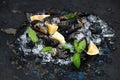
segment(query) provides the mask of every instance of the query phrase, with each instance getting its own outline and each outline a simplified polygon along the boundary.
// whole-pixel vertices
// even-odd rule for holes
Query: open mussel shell
[[[57,47],[59,43],[59,41],[51,38],[45,38],[44,37],[43,42],[45,46],[50,46]]]
[[[36,20],[35,20],[31,22],[31,27],[35,30],[42,33],[47,34],[48,30],[47,32],[47,28],[42,21]]]

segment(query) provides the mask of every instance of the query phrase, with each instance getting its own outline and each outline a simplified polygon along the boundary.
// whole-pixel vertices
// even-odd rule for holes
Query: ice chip
[[[43,45],[38,45],[38,50],[40,50],[41,51],[43,47]]]
[[[88,20],[91,22],[96,22],[97,21],[97,17],[93,15],[89,15],[91,16],[88,16]]]
[[[89,29],[90,25],[91,25],[90,22],[85,22],[84,25],[85,29]]]
[[[55,16],[52,20],[52,24],[56,24],[60,23],[60,19],[56,17]]]
[[[50,62],[52,59],[51,54],[45,53],[44,53],[42,62]]]
[[[102,34],[103,34],[103,37],[114,37],[115,35],[115,33],[112,28],[108,28],[105,32],[104,30]]]
[[[102,40],[100,35],[93,35],[92,39],[93,41],[96,45],[100,45]]]
[[[78,33],[80,34],[76,34],[75,37],[75,38],[79,41],[85,37],[86,36],[82,33]]]

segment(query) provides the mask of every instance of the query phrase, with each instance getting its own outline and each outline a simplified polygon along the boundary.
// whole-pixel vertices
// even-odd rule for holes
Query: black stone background
[[[79,11],[93,13],[97,14],[98,16],[104,20],[116,31],[117,35],[116,40],[116,44],[117,50],[111,53],[109,53],[113,55],[113,62],[110,64],[108,64],[104,65],[104,69],[107,74],[109,75],[108,80],[120,80],[120,49],[119,51],[120,45],[120,24],[120,0],[0,0],[0,28],[7,28],[11,27],[16,28],[26,20],[25,17],[24,12],[38,12],[44,9],[52,8],[55,9],[65,9],[63,8],[69,9],[75,11]],[[0,80],[17,80],[18,77],[19,79],[20,80],[37,80],[33,78],[35,77],[23,75],[25,74],[22,72],[24,71],[15,69],[14,65],[12,65],[10,61],[10,56],[11,58],[13,54],[6,44],[7,41],[13,41],[14,39],[15,38],[11,35],[8,35],[4,33],[0,32]]]

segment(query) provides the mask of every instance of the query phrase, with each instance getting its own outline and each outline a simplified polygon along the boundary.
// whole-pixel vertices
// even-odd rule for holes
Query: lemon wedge
[[[36,20],[43,20],[45,18],[51,16],[49,15],[34,15],[30,17],[31,21]]]
[[[48,33],[51,34],[55,33],[57,31],[58,27],[56,24],[50,24],[48,23],[46,24],[48,29]]]
[[[99,50],[95,44],[91,41],[90,42],[88,46],[88,49],[87,54],[90,55],[95,55],[99,53]]]
[[[65,44],[66,42],[64,36],[57,31],[52,35],[52,38],[58,40],[60,44]]]

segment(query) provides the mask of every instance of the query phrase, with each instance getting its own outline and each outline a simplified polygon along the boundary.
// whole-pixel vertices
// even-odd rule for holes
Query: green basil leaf
[[[83,39],[83,40],[79,42],[77,50],[78,53],[80,53],[85,50],[87,44],[85,39]]]
[[[68,45],[63,45],[62,48],[66,49],[73,50],[73,47]]]
[[[78,41],[76,40],[74,40],[74,45],[75,51],[77,51],[78,45]]]
[[[49,46],[42,48],[42,50],[40,51],[44,52],[48,52],[52,50],[52,47],[50,46]]]
[[[80,56],[80,54],[79,53],[75,53],[72,57],[72,59],[73,63],[76,68],[79,68],[81,63]]]
[[[33,42],[37,42],[38,40],[37,34],[36,33],[33,29],[29,27],[28,32],[27,30],[28,34],[29,38],[30,37]]]
[[[75,18],[76,14],[77,13],[70,13],[65,15],[64,16],[68,19],[70,19]]]

